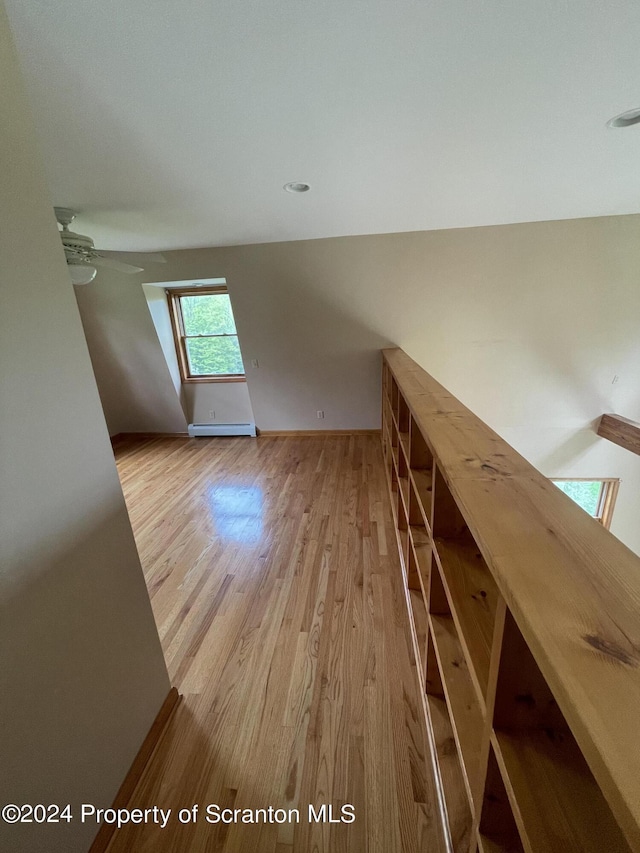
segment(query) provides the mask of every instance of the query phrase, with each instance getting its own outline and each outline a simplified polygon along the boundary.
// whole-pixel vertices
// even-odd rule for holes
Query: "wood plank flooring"
[[[127,440],[116,445],[117,462],[171,678],[184,697],[130,805],[174,809],[167,826],[129,825],[115,834],[109,853],[172,851],[242,853],[412,853],[445,851],[422,720],[422,708],[408,640],[407,619],[379,440],[374,436]],[[204,816],[207,803],[223,807],[300,809],[300,823],[208,824]],[[345,803],[355,806],[354,823],[309,823],[307,806],[331,803],[336,817]],[[177,819],[177,810],[200,806],[197,822],[182,825]]]

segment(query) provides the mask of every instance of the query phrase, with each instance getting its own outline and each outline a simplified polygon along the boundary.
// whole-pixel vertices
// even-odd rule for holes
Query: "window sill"
[[[246,382],[246,376],[205,376],[201,377],[190,377],[181,379],[183,384],[217,383],[242,382]]]

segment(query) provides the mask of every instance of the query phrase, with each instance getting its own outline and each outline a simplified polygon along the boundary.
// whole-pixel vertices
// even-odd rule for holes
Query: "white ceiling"
[[[632,0],[329,0],[59,0],[8,0],[8,10],[27,82],[55,203],[83,210],[75,225],[104,248],[141,251],[490,224],[640,212],[640,126],[611,130],[604,125],[609,117],[640,104],[640,4]],[[282,190],[287,181],[308,181],[313,191],[297,197]]]

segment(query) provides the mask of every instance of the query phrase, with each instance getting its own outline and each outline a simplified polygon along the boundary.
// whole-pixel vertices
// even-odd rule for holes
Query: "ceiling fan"
[[[96,250],[93,241],[90,237],[73,232],[69,228],[76,215],[76,211],[63,207],[54,207],[57,220],[62,229],[60,234],[71,278],[74,284],[87,284],[95,278],[98,267],[110,268],[123,273],[131,274],[141,272],[144,268],[109,257],[105,257],[100,251]],[[140,259],[144,263],[155,262],[166,263],[164,256],[157,253],[117,253],[123,255],[128,259]]]

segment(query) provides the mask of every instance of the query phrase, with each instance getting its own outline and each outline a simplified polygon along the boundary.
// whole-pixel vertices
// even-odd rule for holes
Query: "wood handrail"
[[[640,559],[558,489],[498,435],[400,349],[383,350],[384,359],[421,432],[428,438],[435,460],[515,620],[619,824],[633,849],[640,850],[640,750],[637,743],[640,714]]]

